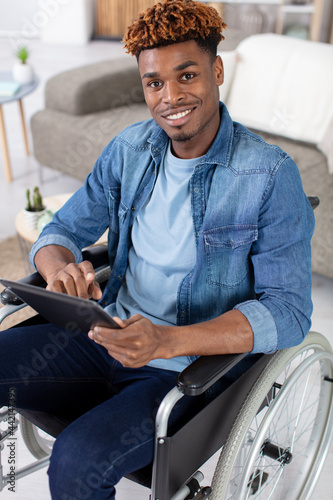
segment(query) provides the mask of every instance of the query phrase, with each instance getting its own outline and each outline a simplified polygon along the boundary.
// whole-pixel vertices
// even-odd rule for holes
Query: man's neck
[[[220,111],[217,115],[215,122],[214,133],[212,133],[212,128],[211,123],[209,129],[206,130],[206,133],[201,133],[200,140],[195,136],[186,140],[181,140],[171,139],[171,150],[174,156],[183,159],[190,159],[197,158],[204,155],[208,152],[214,141],[220,126],[221,114]]]

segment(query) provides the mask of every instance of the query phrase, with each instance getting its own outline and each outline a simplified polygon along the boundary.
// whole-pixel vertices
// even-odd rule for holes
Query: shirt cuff
[[[50,234],[41,237],[36,241],[32,247],[29,257],[31,263],[36,270],[36,267],[34,261],[36,253],[42,248],[46,246],[52,245],[56,245],[61,246],[66,248],[72,252],[75,258],[75,262],[78,263],[82,261],[82,253],[80,249],[68,238],[62,235],[58,234]]]
[[[248,320],[251,326],[254,336],[254,344],[252,353],[262,353],[269,354],[274,352],[277,350],[278,342],[278,334],[276,325],[273,317],[270,311],[260,302],[256,300],[251,300],[233,307],[240,311]]]

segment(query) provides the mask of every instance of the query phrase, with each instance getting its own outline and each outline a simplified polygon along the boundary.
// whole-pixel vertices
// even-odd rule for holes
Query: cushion
[[[133,103],[135,104],[144,102],[143,90],[140,76],[135,58],[127,56],[119,59],[100,62],[72,69],[56,75],[48,80],[45,89],[45,100],[46,108],[56,111],[63,112],[70,115],[84,115],[122,106]]]
[[[332,161],[330,167],[333,173],[333,154],[330,128],[333,124],[333,45],[316,42],[312,42],[274,34],[262,34],[249,37],[240,43],[237,49],[238,60],[228,99],[226,104],[233,119],[242,123],[246,126],[317,145],[329,157],[332,153]]]

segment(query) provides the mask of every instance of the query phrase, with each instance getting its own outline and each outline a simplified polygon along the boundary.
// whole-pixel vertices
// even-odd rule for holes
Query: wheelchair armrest
[[[94,268],[95,269],[109,265],[108,247],[105,243],[87,248],[82,251],[83,260],[87,260],[91,262]]]
[[[106,245],[99,245],[83,250],[82,254],[84,260],[89,260],[93,265],[95,269],[108,265],[108,251]],[[0,300],[3,305],[12,305],[17,306],[23,304],[23,301],[16,296],[13,292],[6,288],[1,292],[0,296]],[[17,281],[35,286],[42,287],[46,287],[46,282],[38,272],[35,272]]]
[[[23,301],[17,297],[14,293],[7,288],[6,288],[1,292],[0,297],[1,303],[4,305],[12,305],[17,306],[23,304]],[[38,272],[29,275],[17,281],[19,282],[27,284],[40,287],[46,287],[46,282]]]
[[[202,356],[197,359],[180,373],[177,379],[177,387],[184,395],[195,396],[200,395],[206,391],[212,385],[229,371],[247,355],[247,353],[240,354],[228,354],[224,355]]]
[[[320,201],[319,197],[315,196],[308,196],[308,199],[311,205],[313,210],[314,210],[319,206],[320,202]]]

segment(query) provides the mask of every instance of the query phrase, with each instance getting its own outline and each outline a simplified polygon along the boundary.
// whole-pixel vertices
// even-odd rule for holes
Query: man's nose
[[[165,82],[164,86],[163,101],[166,103],[174,105],[178,103],[185,98],[185,94],[178,82]]]

